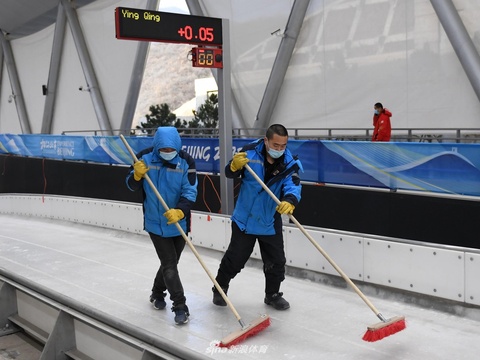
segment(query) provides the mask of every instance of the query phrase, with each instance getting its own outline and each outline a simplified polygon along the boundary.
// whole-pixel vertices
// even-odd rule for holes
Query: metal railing
[[[110,341],[101,344],[101,349],[107,358],[115,358],[118,348],[114,347],[122,342],[124,350],[128,348],[131,353],[144,353],[143,359],[159,360],[164,359],[189,359],[208,360],[210,357],[189,348],[184,344],[171,341],[161,335],[152,333],[138,326],[70,297],[4,268],[0,267],[0,293],[2,297],[2,307],[0,313],[1,324],[8,335],[10,327],[13,333],[21,329],[39,343],[43,348],[40,359],[57,358],[56,354],[65,353],[65,358],[80,359],[90,358],[81,349],[86,346],[84,342],[77,344],[72,348],[70,339],[75,338],[80,331],[72,325],[74,320],[82,323],[83,337],[96,337],[99,332]],[[55,328],[49,333],[44,329],[48,326],[41,328],[33,325],[33,319],[38,318],[47,318],[48,311],[48,318],[53,317]],[[33,310],[24,312],[19,317],[18,308],[18,293],[26,294],[22,298],[27,297],[32,306]]]
[[[441,143],[445,142],[466,143],[476,143],[480,142],[480,128],[392,128],[391,142],[418,142]],[[288,128],[290,138],[300,140],[325,140],[348,141],[371,141],[373,128]],[[219,129],[205,128],[178,128],[182,137],[201,138],[219,137]],[[232,128],[232,138],[238,138],[259,137],[266,133],[266,128]],[[135,136],[153,136],[157,128],[150,129],[131,129],[126,131],[121,129],[113,130],[114,133]],[[70,131],[63,131],[61,135],[102,135],[107,130],[72,130]]]

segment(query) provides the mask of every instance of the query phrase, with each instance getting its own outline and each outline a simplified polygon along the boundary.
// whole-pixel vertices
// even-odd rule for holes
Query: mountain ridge
[[[202,78],[212,77],[212,73],[210,69],[202,68],[194,68],[188,55],[193,46],[185,44],[157,43],[151,43],[149,49],[146,62],[144,75],[134,116],[132,123],[132,128],[135,128],[145,115],[150,114],[149,107],[165,103],[169,105],[171,111],[173,111],[188,101],[195,97],[195,79]]]

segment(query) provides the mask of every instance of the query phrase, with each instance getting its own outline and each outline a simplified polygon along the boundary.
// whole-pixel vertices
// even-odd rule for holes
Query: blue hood
[[[158,155],[159,149],[164,148],[173,148],[179,153],[181,149],[181,139],[176,128],[174,127],[159,127],[156,132],[153,141],[154,153]]]

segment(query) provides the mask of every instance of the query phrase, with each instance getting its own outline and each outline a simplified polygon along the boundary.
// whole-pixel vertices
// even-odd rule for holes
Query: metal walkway
[[[246,323],[263,313],[268,313],[273,321],[270,327],[229,351],[212,346],[213,342],[239,329],[239,324],[229,309],[216,307],[211,302],[211,282],[187,247],[180,261],[180,270],[191,314],[190,322],[183,326],[175,326],[171,310],[154,311],[148,300],[153,277],[159,265],[149,237],[91,226],[31,217],[0,215],[0,268],[52,293],[61,294],[61,298],[72,305],[92,310],[92,318],[100,314],[96,320],[111,319],[126,330],[133,328],[142,334],[156,340],[157,345],[166,344],[183,349],[184,357],[208,357],[216,359],[386,359],[475,359],[480,352],[479,335],[480,309],[445,303],[444,309],[455,306],[456,314],[429,308],[430,299],[426,297],[419,300],[422,306],[408,304],[406,295],[375,296],[375,289],[367,289],[367,295],[385,316],[406,315],[408,329],[375,343],[367,343],[360,340],[368,325],[376,323],[377,319],[356,294],[350,290],[300,278],[287,276],[282,288],[292,308],[281,313],[263,304],[263,273],[255,266],[248,266],[232,281],[229,296]],[[95,359],[111,359],[114,350],[116,359],[153,359],[162,357],[155,353],[155,346],[132,340],[135,351],[118,351],[118,344],[109,344],[94,335],[99,331],[79,326],[81,331],[76,336],[77,346],[82,354]],[[209,269],[216,272],[221,254],[217,252],[199,249]],[[21,289],[17,292],[19,316],[34,312]],[[148,357],[138,349],[143,347],[151,347]],[[0,290],[5,294],[9,282],[4,282]],[[75,308],[65,307],[65,313],[76,312]],[[47,323],[48,315],[41,315]],[[6,279],[0,276],[0,284]],[[0,304],[8,300],[3,297]]]

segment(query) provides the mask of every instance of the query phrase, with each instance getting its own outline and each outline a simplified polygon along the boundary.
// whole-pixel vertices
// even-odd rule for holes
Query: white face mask
[[[159,151],[160,157],[165,160],[168,161],[169,161],[176,157],[177,155],[177,151],[167,152]]]
[[[268,153],[271,157],[275,159],[279,158],[283,155],[285,150],[278,150],[270,149],[269,148]]]
[[[267,151],[270,156],[274,159],[280,158],[283,154],[284,154],[285,150],[279,150],[271,149],[266,143],[267,149]]]

